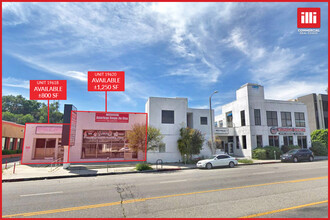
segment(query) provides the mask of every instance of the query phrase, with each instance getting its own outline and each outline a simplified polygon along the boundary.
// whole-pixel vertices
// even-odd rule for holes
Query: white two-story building
[[[211,156],[211,151],[207,145],[207,140],[210,140],[210,123],[212,123],[210,119],[210,113],[209,109],[198,109],[188,108],[188,98],[170,98],[150,97],[147,102],[145,108],[146,113],[148,113],[148,125],[158,128],[164,136],[163,141],[165,145],[161,146],[154,151],[148,151],[147,156],[147,161],[153,163],[158,159],[161,159],[165,162],[178,162],[183,160],[179,151],[177,142],[180,137],[180,129],[183,127],[188,127],[200,130],[205,136],[205,140],[203,148],[200,155],[207,156]]]
[[[311,147],[310,131],[309,127],[307,109],[306,105],[302,103],[291,101],[269,100],[264,98],[264,89],[262,85],[248,83],[244,85],[236,91],[236,100],[232,102],[222,106],[222,114],[215,117],[216,126],[215,135],[220,137],[226,152],[238,156],[252,157],[252,149],[257,147],[270,146],[282,147],[284,145],[298,145],[303,148],[307,148]]]

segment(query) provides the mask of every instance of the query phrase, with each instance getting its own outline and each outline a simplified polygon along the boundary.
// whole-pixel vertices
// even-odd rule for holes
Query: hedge
[[[296,145],[292,145],[286,146],[283,145],[281,148],[281,149],[283,152],[284,153],[288,152],[289,151],[295,149],[300,149],[302,148]]]
[[[313,151],[314,155],[317,156],[327,156],[328,154],[328,150],[325,144],[322,143],[318,141],[314,141],[316,142],[312,142],[312,148],[311,146],[310,150]]]
[[[21,148],[20,150],[8,150],[4,149],[6,150],[2,150],[2,155],[18,154],[22,153],[22,152]]]
[[[266,150],[262,148],[255,148],[252,152],[252,158],[255,159],[261,159],[259,160],[267,159],[266,154]]]
[[[252,152],[252,158],[255,159],[261,159],[259,160],[268,159],[275,159],[274,152],[275,150],[276,154],[276,159],[279,159],[282,152],[280,148],[278,147],[270,146],[266,146],[262,148],[255,148]]]
[[[280,148],[279,147],[269,146],[265,146],[264,148],[266,151],[266,155],[267,159],[275,159],[275,157],[274,150],[276,153],[276,159],[279,159],[281,154],[282,154],[282,152]]]

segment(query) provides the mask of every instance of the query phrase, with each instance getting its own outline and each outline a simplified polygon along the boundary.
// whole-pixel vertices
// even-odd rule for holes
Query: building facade
[[[2,150],[18,150],[22,149],[24,136],[24,125],[16,124],[17,123],[2,120]]]
[[[155,150],[147,152],[147,161],[153,163],[160,159],[166,162],[178,162],[183,160],[178,148],[177,142],[180,137],[180,129],[188,127],[200,130],[205,136],[205,140],[209,140],[210,140],[210,123],[214,124],[210,118],[210,113],[209,109],[196,109],[188,107],[188,98],[170,98],[150,97],[147,102],[145,108],[146,113],[148,113],[148,125],[158,128],[164,136],[163,140],[164,144]],[[205,142],[201,151],[200,156],[211,156],[211,151],[207,145],[207,141]]]
[[[215,117],[216,126],[215,135],[220,137],[221,141],[224,143],[225,151],[236,156],[252,157],[252,150],[257,147],[272,146],[280,147],[284,145],[298,145],[304,148],[311,147],[310,131],[308,121],[308,117],[307,108],[305,104],[298,102],[290,101],[268,100],[264,98],[264,88],[260,85],[248,83],[244,85],[236,91],[236,100],[223,106],[222,107],[222,114]]]
[[[26,128],[25,137],[22,160],[22,164],[37,164],[59,162],[75,163],[84,162],[99,162],[116,161],[120,162],[127,161],[141,161],[145,160],[146,152],[146,144],[139,144],[134,151],[128,147],[129,138],[128,133],[133,130],[134,126],[140,126],[144,134],[143,139],[146,140],[146,131],[147,115],[144,113],[123,113],[101,112],[77,111],[72,111],[71,116],[71,123],[69,131],[64,131],[66,136],[70,136],[69,145],[62,143],[63,137],[63,127],[69,124],[39,124],[27,123]]]
[[[314,130],[321,129],[328,129],[328,95],[324,94],[318,94],[312,93],[314,94],[310,94],[300,97],[298,97],[295,101],[301,102],[305,104],[307,106],[307,110],[308,114],[310,131],[313,132]]]

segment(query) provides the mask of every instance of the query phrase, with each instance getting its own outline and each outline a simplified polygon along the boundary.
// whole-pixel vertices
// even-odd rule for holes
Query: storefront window
[[[305,136],[297,136],[298,142],[298,146],[302,147],[303,148],[307,148],[307,137]]]
[[[279,147],[279,136],[269,136],[269,146],[274,146]]]
[[[131,151],[128,147],[128,143],[126,137],[126,131],[98,130],[83,130],[83,142],[81,158],[83,159],[104,158],[116,158],[123,159],[126,153],[132,153],[132,158],[137,158],[137,153]]]
[[[46,159],[55,158],[56,139],[36,139],[35,146],[35,154],[34,159]]]
[[[293,136],[283,136],[284,143],[284,147],[285,146],[293,145]]]

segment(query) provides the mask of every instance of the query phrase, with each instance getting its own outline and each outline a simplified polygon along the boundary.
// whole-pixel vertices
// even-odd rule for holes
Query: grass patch
[[[253,160],[247,159],[239,159],[238,162],[246,164],[252,164],[253,162]]]

